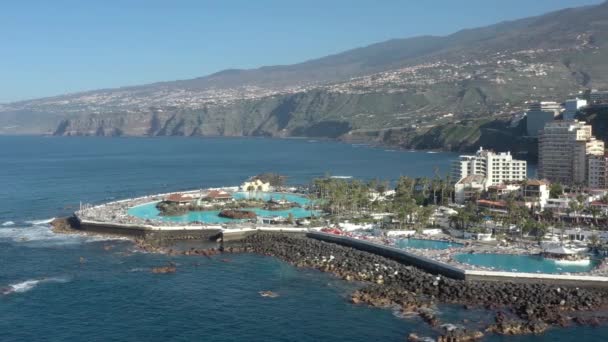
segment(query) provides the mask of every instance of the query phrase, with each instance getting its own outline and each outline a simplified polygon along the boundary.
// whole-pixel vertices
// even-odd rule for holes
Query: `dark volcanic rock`
[[[233,219],[254,219],[258,216],[253,212],[252,211],[240,210],[236,210],[228,209],[226,210],[222,210],[219,214],[220,217],[223,217]]]
[[[466,305],[467,308],[482,307],[509,312],[509,316],[499,312],[496,317],[496,322],[487,329],[490,332],[502,334],[516,334],[541,333],[550,325],[564,325],[580,312],[598,309],[608,303],[607,290],[561,287],[545,284],[533,284],[498,282],[475,282],[456,280],[427,273],[417,268],[405,265],[380,256],[339,245],[295,235],[259,233],[247,237],[240,241],[238,245],[225,246],[224,252],[233,253],[254,253],[276,257],[299,267],[307,267],[334,274],[348,281],[365,281],[368,285],[354,292],[351,297],[351,301],[356,304],[366,304],[378,307],[398,307],[404,312],[416,312],[428,323],[433,326],[438,326],[439,322],[431,310],[434,305],[444,303]],[[473,331],[444,333],[444,341],[468,341],[479,338],[480,333]],[[576,323],[598,324],[598,320],[580,319]],[[198,251],[190,251],[182,254],[199,255],[209,255]]]

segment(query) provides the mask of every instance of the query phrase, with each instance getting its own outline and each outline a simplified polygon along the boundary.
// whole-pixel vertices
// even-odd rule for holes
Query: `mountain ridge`
[[[461,122],[481,122],[485,120],[508,123],[522,109],[524,101],[532,99],[562,99],[588,87],[608,88],[608,2],[597,5],[565,9],[538,16],[502,22],[479,28],[464,29],[445,36],[422,36],[394,39],[291,65],[265,66],[254,69],[228,69],[198,78],[82,92],[0,105],[0,134],[112,135],[203,135],[320,136],[347,140],[360,139],[409,147],[467,149],[485,138],[478,132],[486,124],[472,125],[478,133],[467,136],[467,145],[455,147],[436,131],[442,127],[452,132],[466,130]],[[387,130],[392,132],[389,138],[384,134]]]

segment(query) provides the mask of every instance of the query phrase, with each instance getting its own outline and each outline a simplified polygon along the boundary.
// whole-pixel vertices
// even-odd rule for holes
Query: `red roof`
[[[166,197],[165,201],[176,202],[188,202],[192,201],[192,197],[183,195],[184,194],[175,193],[177,194],[172,194]]]
[[[228,199],[233,197],[228,193],[224,191],[215,190],[211,190],[206,196],[206,198],[219,199]]]
[[[538,186],[543,185],[547,185],[547,182],[546,182],[542,180],[530,179],[525,182],[526,185]]]
[[[497,201],[485,200],[481,199],[477,201],[478,206],[479,205],[485,205],[495,207],[506,207],[506,202],[502,201]]]

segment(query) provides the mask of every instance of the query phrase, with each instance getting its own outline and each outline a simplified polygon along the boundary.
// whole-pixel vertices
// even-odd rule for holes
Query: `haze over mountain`
[[[599,5],[560,10],[543,15],[475,29],[463,30],[447,36],[423,36],[405,39],[396,39],[293,65],[263,67],[251,70],[227,70],[200,78],[113,89],[107,89],[0,105],[0,134],[110,135],[261,136],[298,136],[358,139],[418,148],[465,149],[493,138],[487,134],[516,134],[506,129],[511,113],[521,110],[524,101],[531,99],[562,99],[586,88],[608,88],[608,2]]]

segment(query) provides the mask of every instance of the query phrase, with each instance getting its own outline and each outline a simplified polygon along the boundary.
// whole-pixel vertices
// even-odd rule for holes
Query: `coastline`
[[[248,135],[236,136],[214,135],[188,136],[158,136],[136,135],[105,136],[95,135],[81,135],[67,136],[41,133],[39,134],[0,134],[0,136],[40,137],[49,138],[92,138],[115,139],[127,139],[131,138],[142,139],[157,139],[161,138],[178,139],[261,139],[284,140],[314,140],[320,142],[329,142],[350,145],[365,145],[371,148],[375,148],[380,149],[385,148],[389,148],[405,152],[409,151],[427,153],[425,152],[446,153],[456,153],[463,152],[459,150],[441,149],[417,149],[407,148],[400,145],[394,145],[382,143],[374,140],[357,139],[353,140],[349,140],[340,138],[295,136],[260,136]],[[473,151],[479,147],[471,147],[470,151]]]
[[[539,334],[554,326],[564,327],[576,325],[596,325],[608,323],[608,303],[604,290],[542,284],[472,281],[457,280],[435,275],[381,256],[352,248],[309,238],[302,234],[256,232],[236,241],[230,241],[216,247],[180,249],[178,245],[157,245],[154,241],[130,238],[138,249],[147,252],[175,256],[179,255],[213,257],[225,254],[251,253],[277,258],[300,268],[309,268],[332,274],[346,281],[362,282],[365,286],[350,295],[350,301],[355,304],[394,309],[404,317],[417,316],[434,328],[439,337],[438,341],[470,341],[481,338],[485,334],[512,335],[521,334]],[[493,311],[493,322],[486,322],[483,329],[472,329],[461,322],[441,322],[434,313],[436,306],[445,304],[462,305],[463,309],[483,309]],[[75,232],[72,227],[53,223],[54,231],[70,234]],[[413,334],[409,337],[409,341],[423,341]],[[444,327],[457,325],[461,328],[448,330]],[[170,273],[177,271],[169,267]]]

